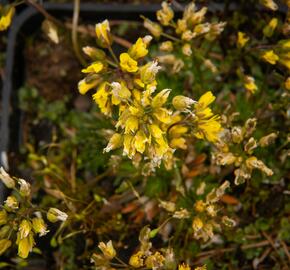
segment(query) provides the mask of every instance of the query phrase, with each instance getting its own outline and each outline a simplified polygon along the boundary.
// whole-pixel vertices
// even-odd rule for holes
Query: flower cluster
[[[158,38],[162,35],[170,39],[161,43],[160,48],[162,51],[169,52],[173,51],[176,47],[180,47],[181,42],[181,49],[182,53],[186,56],[190,56],[192,53],[192,41],[200,38],[204,38],[211,41],[215,39],[223,30],[225,26],[226,22],[214,22],[216,23],[205,22],[205,17],[207,10],[206,6],[197,11],[196,3],[192,2],[185,7],[182,18],[174,22],[174,12],[167,2],[162,2],[162,9],[157,11],[156,15],[158,20],[160,24],[153,22],[146,18],[144,18],[144,25],[150,32],[154,37]],[[172,28],[175,33],[175,36],[171,36],[164,32],[163,27],[168,27]]]
[[[12,245],[13,239],[18,247],[18,255],[22,258],[27,258],[35,245],[35,241],[34,239],[37,234],[40,238],[48,233],[47,226],[42,216],[41,210],[31,204],[31,191],[30,184],[23,179],[13,179],[1,166],[0,171],[0,178],[6,187],[15,191],[12,195],[8,196],[3,206],[1,204],[0,217],[0,255],[2,254]],[[67,217],[65,213],[55,208],[50,208],[47,214],[47,219],[51,222],[55,222],[59,220],[65,221]]]
[[[178,219],[192,219],[192,224],[193,238],[198,240],[201,239],[205,242],[213,238],[214,234],[214,231],[218,230],[219,232],[221,229],[220,223],[230,227],[235,226],[235,221],[226,216],[220,216],[219,211],[220,213],[221,208],[218,203],[220,202],[221,198],[225,193],[225,191],[230,185],[229,181],[225,181],[222,185],[217,188],[213,188],[206,196],[205,200],[200,199],[195,202],[193,209],[176,209],[176,205],[174,202],[162,201],[160,202],[159,206],[164,209],[169,213],[172,214],[172,217]]]
[[[156,75],[160,68],[157,62],[153,61],[142,64],[142,61],[148,52],[148,47],[151,37],[140,38],[131,46],[127,52],[121,53],[118,60],[112,51],[110,40],[110,30],[108,22],[105,21],[96,25],[96,33],[103,45],[108,47],[113,59],[108,59],[100,49],[89,47],[84,48],[85,53],[94,61],[86,68],[82,70],[89,75],[79,82],[79,92],[84,95],[89,89],[98,88],[93,98],[104,115],[118,119],[115,125],[117,132],[113,135],[104,151],[108,152],[121,147],[123,148],[123,155],[127,156],[137,164],[143,159],[149,160],[153,168],[159,165],[163,159],[169,168],[172,164],[173,153],[177,148],[186,149],[186,144],[184,136],[189,130],[193,130],[193,134],[198,138],[214,142],[221,129],[218,116],[214,116],[208,105],[215,101],[211,91],[202,96],[198,102],[183,96],[176,96],[173,100],[173,109],[168,100],[171,89],[164,89],[158,92],[156,91],[157,87]],[[190,108],[194,103],[194,109]]]
[[[153,251],[152,244],[150,240],[155,237],[158,231],[156,230],[152,230],[146,225],[140,232],[139,237],[140,245],[139,250],[132,254],[128,262],[128,263],[123,261],[118,257],[111,240],[108,243],[100,242],[98,246],[102,253],[101,254],[96,252],[91,255],[91,260],[95,265],[97,269],[108,270],[118,266],[122,268],[131,269],[136,269],[143,268],[155,270],[167,269],[170,270],[176,270],[177,266],[174,253],[172,248],[168,248],[160,250]],[[191,269],[189,265],[183,263],[178,266],[178,270],[189,270]],[[193,269],[197,270],[206,270],[206,266],[198,267]]]
[[[269,168],[260,160],[252,154],[257,147],[265,147],[274,141],[277,136],[277,133],[272,133],[268,135],[264,136],[258,141],[251,135],[255,131],[257,122],[255,118],[248,119],[243,127],[239,126],[234,126],[228,129],[225,129],[216,145],[216,149],[212,156],[215,163],[222,166],[229,165],[233,165],[238,168],[234,170],[235,178],[235,184],[238,185],[242,183],[251,178],[252,170],[257,169],[263,172],[268,176],[273,175],[273,171]]]

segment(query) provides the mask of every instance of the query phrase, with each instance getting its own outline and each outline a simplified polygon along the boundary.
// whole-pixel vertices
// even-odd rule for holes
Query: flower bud
[[[183,45],[182,48],[182,53],[187,56],[191,56],[192,55],[192,51],[191,46],[189,43],[187,43]]]
[[[96,24],[95,29],[96,34],[98,39],[103,47],[107,47],[111,46],[112,42],[112,38],[110,34],[110,28],[108,20],[105,20],[101,23]]]
[[[26,238],[29,234],[32,228],[32,225],[30,221],[26,220],[22,220],[19,226],[19,233],[20,239]]]
[[[214,64],[210,59],[205,59],[203,63],[205,67],[209,69],[212,73],[216,73],[217,72],[217,68]]]
[[[83,52],[93,60],[96,61],[105,59],[106,55],[104,51],[103,50],[88,46],[82,48]]]
[[[47,234],[50,231],[46,229],[48,228],[47,227],[46,224],[45,224],[43,219],[38,217],[36,217],[32,219],[32,226],[34,231],[40,235],[38,236],[43,236]]]
[[[17,201],[16,197],[14,197],[13,195],[8,197],[7,198],[5,202],[5,205],[4,205],[8,211],[10,211],[18,209],[19,205],[18,201]]]
[[[232,140],[233,142],[238,144],[239,143],[243,140],[243,135],[242,128],[237,126],[235,128],[234,126],[231,130],[231,134]]]
[[[239,48],[243,48],[248,41],[249,41],[249,38],[250,37],[246,36],[246,34],[242,32],[238,32],[237,43],[237,47]]]
[[[11,232],[11,227],[10,225],[6,225],[2,227],[1,226],[0,233],[0,239],[6,238],[9,234],[10,230]]]
[[[170,212],[174,212],[176,208],[176,207],[175,203],[167,201],[160,201],[159,206],[159,207],[163,208],[167,211]]]
[[[275,4],[274,0],[260,0],[260,3],[266,7],[274,11],[278,9],[278,7],[276,3]]]
[[[47,218],[50,222],[54,223],[58,221],[67,221],[65,220],[69,217],[68,216],[65,212],[63,212],[56,208],[50,208],[48,212],[47,213]]]
[[[105,257],[110,260],[114,258],[116,256],[116,252],[114,248],[111,240],[109,241],[105,244],[104,242],[100,242],[98,246],[101,250]]]
[[[274,31],[276,28],[278,23],[278,19],[276,18],[272,18],[270,22],[268,22],[270,23],[266,25],[263,30],[263,34],[267,37],[271,37],[273,35]]]
[[[15,187],[15,183],[14,179],[11,178],[9,174],[5,171],[3,167],[1,167],[0,170],[0,177],[2,181],[6,187],[11,189]]]
[[[161,24],[165,26],[169,25],[170,21],[172,20],[174,16],[174,12],[173,11],[169,6],[167,2],[162,2],[162,9],[157,11],[156,16],[157,14],[157,19],[159,20]]]
[[[23,179],[18,179],[18,182],[20,186],[20,190],[19,190],[21,195],[25,197],[28,197],[29,196],[31,191],[30,184],[26,181]]]
[[[8,220],[7,215],[7,214],[6,210],[2,209],[4,210],[0,210],[0,226],[6,224]]]
[[[192,99],[185,96],[179,95],[173,98],[172,103],[175,109],[180,110],[178,111],[183,111],[187,109],[189,109],[192,104],[196,103],[197,102]]]
[[[2,255],[12,244],[12,242],[8,239],[1,239],[0,242],[0,255]]]
[[[160,48],[161,51],[167,52],[171,52],[173,49],[173,43],[170,41],[166,41],[161,43],[159,48]]]
[[[181,36],[182,40],[189,41],[195,37],[196,35],[196,33],[191,32],[193,31],[187,30],[181,34],[183,35]]]
[[[246,89],[247,90],[252,94],[254,94],[258,89],[257,84],[256,86],[255,79],[251,76],[245,76],[244,79],[244,86]]]
[[[108,152],[110,151],[118,148],[121,147],[123,140],[123,136],[121,134],[117,133],[115,133],[111,138],[109,141],[109,142],[105,149],[104,147],[104,152]]]
[[[154,37],[159,38],[162,32],[162,27],[157,23],[155,23],[150,20],[146,18],[144,20],[144,26]]]
[[[154,62],[149,62],[149,63],[141,67],[140,70],[141,81],[145,84],[149,84],[153,82],[155,79],[156,75],[161,68],[162,67],[158,66],[158,62],[156,61],[152,61]]]

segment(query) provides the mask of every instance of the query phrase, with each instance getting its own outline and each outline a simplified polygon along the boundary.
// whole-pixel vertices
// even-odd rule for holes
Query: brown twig
[[[289,250],[285,242],[281,240],[281,244],[289,261],[290,263],[290,255]]]
[[[62,22],[51,15],[40,5],[35,2],[36,1],[30,0],[25,0],[25,3],[29,5],[34,7],[37,10],[47,19],[51,21],[57,25],[61,27],[64,27],[64,24]]]

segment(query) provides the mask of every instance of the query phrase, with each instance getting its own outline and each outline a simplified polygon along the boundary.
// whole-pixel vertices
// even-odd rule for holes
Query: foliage
[[[14,254],[14,242],[18,247],[18,255],[25,259],[32,250],[41,254],[35,256],[49,258],[47,264],[60,269],[175,269],[286,269],[289,265],[289,212],[290,206],[287,176],[289,169],[289,116],[290,64],[289,15],[280,12],[276,3],[272,1],[238,1],[233,11],[226,3],[224,12],[212,14],[208,7],[192,2],[185,6],[163,2],[154,21],[142,16],[144,27],[151,35],[140,36],[132,43],[115,35],[119,30],[107,20],[95,24],[93,39],[87,35],[92,28],[83,26],[82,43],[86,45],[83,50],[87,65],[81,69],[84,77],[78,84],[80,96],[66,95],[60,100],[48,102],[37,89],[27,85],[19,89],[19,103],[24,115],[26,129],[33,130],[45,126],[48,130],[43,138],[29,133],[21,150],[21,161],[17,165],[18,175],[26,174],[30,181],[12,177],[1,168],[1,179],[11,191],[0,211],[0,254],[7,254],[2,265],[18,264]],[[51,42],[65,42],[58,34],[57,26],[50,22],[45,28]],[[47,233],[48,242],[34,241],[36,235],[42,236]],[[88,106],[77,106],[75,100],[83,97]],[[49,222],[47,226],[40,213],[45,213]],[[124,33],[125,24],[120,24],[119,33]],[[121,50],[115,46],[117,42],[125,47]],[[290,9],[289,1],[284,2]]]

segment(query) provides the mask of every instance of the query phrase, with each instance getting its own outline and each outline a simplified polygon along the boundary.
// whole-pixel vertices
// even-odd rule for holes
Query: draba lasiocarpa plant
[[[201,1],[193,1],[186,5],[173,1],[163,2],[154,19],[141,16],[144,29],[140,30],[141,22],[113,21],[104,20],[93,26],[80,25],[79,30],[85,65],[80,69],[82,77],[78,84],[79,100],[75,101],[68,95],[61,100],[47,102],[35,88],[26,85],[19,90],[20,108],[24,110],[29,127],[37,127],[44,123],[53,128],[50,142],[37,141],[36,137],[26,139],[22,154],[27,157],[20,167],[31,174],[31,184],[20,178],[14,178],[1,169],[1,179],[10,192],[0,211],[0,254],[13,254],[14,246],[18,248],[18,256],[28,261],[43,251],[43,257],[53,258],[55,269],[98,269],[102,270],[125,269],[185,270],[220,269],[264,269],[286,269],[289,258],[289,185],[287,181],[289,149],[289,91],[290,87],[289,68],[289,13],[279,13],[278,5],[273,1],[252,1],[232,4],[226,0],[224,12],[214,12]],[[67,42],[64,36],[57,36],[71,24],[63,24],[64,29],[58,31],[59,24],[48,19],[45,29],[49,39],[56,43]],[[0,30],[7,30],[14,12],[14,5],[1,6]],[[249,6],[257,9],[250,19]],[[49,243],[50,248],[44,251],[41,243]]]

